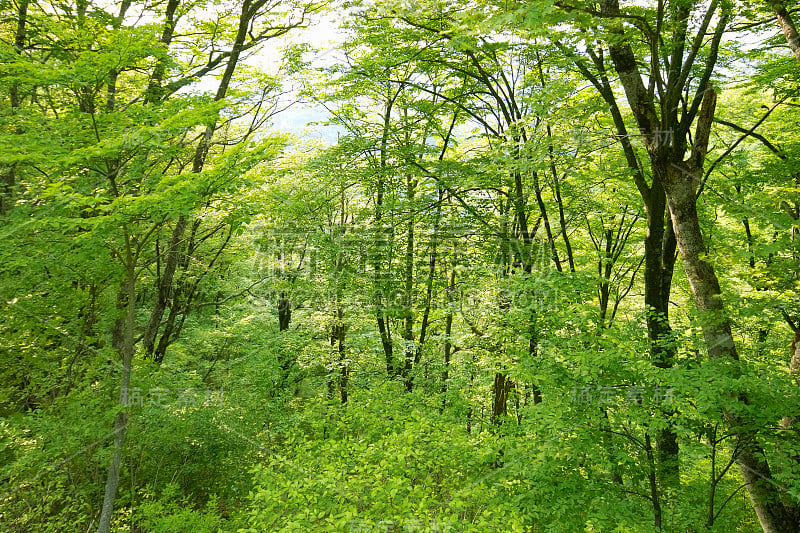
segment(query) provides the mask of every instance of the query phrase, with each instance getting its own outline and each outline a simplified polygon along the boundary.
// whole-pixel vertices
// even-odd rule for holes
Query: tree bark
[[[783,0],[768,0],[767,3],[772,11],[776,16],[780,27],[786,39],[788,45],[798,62],[800,63],[800,37],[790,13],[787,10]]]
[[[687,39],[693,5],[670,3],[669,9],[670,23],[673,27],[671,38],[672,44],[667,72],[661,72],[660,62],[654,59],[650,62],[649,87],[645,86],[636,57],[625,33],[621,18],[619,0],[602,0],[600,5],[603,16],[610,21],[606,26],[611,35],[608,46],[615,70],[623,87],[628,104],[635,119],[653,171],[653,184],[647,188],[639,170],[635,179],[647,209],[648,232],[645,243],[645,300],[648,317],[648,331],[655,366],[669,369],[674,356],[668,319],[669,289],[671,284],[677,229],[672,227],[665,221],[665,167],[683,158],[690,127],[698,110],[703,93],[716,63],[718,49],[728,18],[727,10],[721,10],[708,50],[698,89],[687,106],[679,105],[681,95],[689,89],[691,67],[698,63],[697,58],[709,26],[720,4],[717,0],[704,5],[700,24],[693,39]],[[667,486],[678,486],[678,444],[676,434],[668,428],[656,434],[660,469]],[[614,109],[616,100],[607,79],[601,59],[592,54],[593,61],[601,71],[603,84],[593,81]],[[651,55],[657,56],[660,44],[654,35],[642,35],[651,43]],[[621,116],[617,111],[613,117],[618,130],[625,128]],[[656,79],[662,84],[659,102],[654,96]],[[632,157],[627,156],[631,168],[639,167]]]
[[[132,247],[131,238],[125,230],[125,259],[126,275],[121,292],[121,298],[125,303],[125,314],[115,322],[112,341],[120,356],[121,363],[119,411],[115,418],[114,427],[115,436],[114,441],[114,451],[108,471],[98,528],[98,533],[109,533],[116,494],[118,488],[125,434],[128,420],[125,404],[130,383],[134,345],[136,297],[136,262]]]
[[[189,223],[186,214],[181,214],[175,224],[166,253],[166,262],[164,268],[157,281],[157,298],[152,310],[143,338],[143,347],[147,356],[153,356],[155,349],[155,340],[170,295],[175,289],[173,280],[182,252],[182,240]],[[250,0],[246,0],[242,5],[236,36],[223,73],[215,94],[214,100],[219,101],[225,98],[234,72],[247,39],[250,25],[257,12],[257,7],[253,7]],[[195,150],[192,167],[192,173],[197,174],[203,170],[217,124],[216,120],[206,125],[204,133]],[[167,45],[171,42],[174,23],[173,17],[178,2],[171,1],[167,6],[168,12],[161,43]],[[164,73],[159,71],[164,66],[159,62],[150,81],[152,89],[158,84]],[[164,359],[162,353],[159,359]],[[171,341],[167,337],[167,344]]]
[[[441,391],[445,396],[448,388],[449,372],[451,362],[451,358],[453,350],[452,335],[453,313],[452,306],[455,300],[455,287],[456,269],[454,265],[451,271],[449,283],[447,289],[447,313],[445,319],[445,332],[443,360],[442,384]],[[446,396],[442,400],[442,409],[446,404]]]
[[[508,414],[507,403],[510,392],[513,388],[514,384],[512,380],[508,378],[506,374],[497,371],[494,378],[493,387],[493,399],[491,421],[494,424],[501,424],[504,417]]]
[[[16,165],[13,164],[8,167],[0,170],[0,215],[5,215],[8,211],[13,203],[12,196],[12,191],[16,183]],[[25,48],[27,31],[26,28],[27,24],[29,0],[21,0],[18,5],[16,27],[14,41],[14,48],[17,55],[21,57]],[[13,83],[9,90],[9,102],[13,114],[20,106],[19,88],[17,83]]]
[[[649,434],[645,434],[645,450],[648,466],[648,483],[650,490],[650,500],[653,508],[654,524],[654,532],[659,533],[662,531],[662,510],[659,489],[656,474],[656,468],[653,450]]]
[[[173,290],[173,281],[181,254],[182,240],[188,223],[186,215],[181,214],[177,220],[167,249],[164,254],[166,258],[163,269],[159,274],[156,285],[157,295],[143,337],[143,348],[147,356],[152,356],[155,349],[155,341],[167,303]]]
[[[401,372],[407,391],[411,392],[413,385],[413,381],[410,375],[417,356],[413,329],[414,321],[414,300],[413,295],[414,283],[415,235],[415,222],[413,204],[416,188],[416,180],[409,174],[406,178],[406,195],[409,206],[406,234],[406,244],[404,272],[403,325],[401,336],[403,340],[403,361]]]
[[[346,403],[348,398],[349,366],[346,361],[345,336],[344,312],[340,301],[337,301],[336,316],[336,324],[334,327],[334,335],[337,346],[339,369],[339,384],[340,400],[342,404]]]
[[[163,99],[164,95],[164,91],[161,86],[166,70],[166,65],[164,60],[157,61],[157,63],[150,78],[145,96],[145,104],[152,101],[157,102]],[[168,0],[165,10],[165,21],[162,30],[160,41],[164,48],[168,49],[174,37],[174,31],[177,23],[176,12],[181,0]]]
[[[726,359],[738,361],[739,357],[721,295],[720,285],[713,265],[702,258],[706,252],[696,207],[696,190],[702,176],[702,166],[705,158],[716,101],[716,94],[710,88],[706,91],[698,122],[694,145],[689,159],[681,162],[672,162],[662,169],[665,177],[664,183],[678,246],[683,264],[700,318],[705,342],[711,359]],[[737,438],[737,463],[746,485],[754,509],[765,533],[773,533],[797,531],[797,506],[787,507],[782,503],[780,489],[774,481],[764,451],[758,443],[756,431],[747,427],[747,423],[725,408],[722,414]],[[746,403],[747,399],[742,393],[740,400]]]
[[[669,321],[669,299],[675,259],[676,243],[671,222],[664,219],[667,214],[665,191],[655,172],[647,202],[645,203],[647,215],[647,233],[645,239],[645,261],[644,284],[647,329],[653,365],[659,368],[665,369],[673,367],[676,348],[672,340],[672,331]],[[655,437],[659,474],[664,487],[676,491],[680,487],[679,464],[679,445],[676,434],[670,426],[658,431]]]
[[[375,211],[375,221],[376,233],[374,242],[373,269],[374,267],[373,302],[378,328],[384,353],[387,376],[391,378],[395,376],[398,370],[395,366],[393,350],[393,343],[383,300],[381,275],[384,247],[392,245],[391,239],[384,239],[385,233],[383,227],[383,199],[385,191],[385,180],[388,169],[388,144],[393,106],[402,91],[402,83],[400,88],[393,93],[390,86],[388,86],[383,117],[383,126],[380,144],[380,157],[376,188]]]
[[[289,327],[291,319],[291,303],[288,291],[280,291],[277,302],[277,306],[279,322],[279,331],[281,332],[286,331]]]

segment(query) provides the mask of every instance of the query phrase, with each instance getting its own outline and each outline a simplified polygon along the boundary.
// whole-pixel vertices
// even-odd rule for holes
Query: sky
[[[265,47],[263,51],[250,60],[256,65],[276,65],[279,57],[279,49],[290,44],[309,43],[316,51],[307,57],[313,68],[329,65],[336,61],[336,50],[343,37],[338,28],[341,18],[335,13],[323,13],[314,19],[311,27],[298,31],[292,32],[272,45]],[[296,103],[273,118],[273,128],[279,131],[291,133],[305,139],[313,141],[320,140],[332,145],[337,141],[337,127],[313,124],[328,119],[329,115],[322,106]],[[285,99],[287,103],[296,100],[296,94],[289,94]]]
[[[329,11],[313,15],[310,27],[291,31],[285,36],[266,43],[259,51],[246,59],[247,64],[272,71],[280,62],[280,50],[291,44],[308,43],[317,51],[308,57],[313,68],[328,65],[335,61],[335,54],[338,44],[344,37],[337,31],[341,18],[339,13]],[[278,131],[291,133],[307,140],[320,140],[332,144],[337,141],[337,128],[330,126],[315,125],[314,122],[325,121],[329,115],[322,106],[295,104],[273,117],[272,127]],[[141,10],[129,10],[125,22],[132,25],[138,25],[157,22],[149,15],[146,7]],[[217,82],[211,77],[183,89],[188,92],[214,90]],[[116,3],[109,0],[98,0],[97,5],[112,13],[117,11]],[[286,95],[282,107],[297,99],[296,93]],[[209,6],[203,14],[206,18],[214,18],[213,6]],[[183,19],[181,23],[186,24],[190,19]]]

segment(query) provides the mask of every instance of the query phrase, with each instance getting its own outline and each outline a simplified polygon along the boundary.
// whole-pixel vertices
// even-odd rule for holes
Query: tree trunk
[[[391,332],[386,316],[386,311],[383,301],[381,277],[384,247],[392,245],[391,239],[384,239],[385,234],[391,234],[383,230],[383,200],[385,188],[385,178],[389,168],[388,163],[388,144],[393,106],[402,91],[402,86],[393,93],[391,86],[387,86],[387,92],[383,120],[383,126],[380,147],[380,165],[377,177],[375,207],[375,222],[376,232],[374,244],[374,286],[373,301],[379,332],[384,353],[387,374],[390,378],[394,377],[399,369],[395,367]]]
[[[664,183],[678,246],[683,264],[700,317],[704,338],[711,359],[726,359],[738,361],[739,357],[732,333],[729,319],[724,308],[719,282],[713,266],[701,258],[706,252],[696,207],[696,191],[702,175],[702,164],[705,157],[716,101],[716,96],[712,89],[707,89],[698,121],[694,145],[690,158],[685,161],[668,163],[663,169]],[[765,533],[777,533],[797,531],[797,506],[786,507],[782,502],[779,486],[774,482],[764,451],[758,443],[755,430],[748,428],[748,423],[724,408],[723,415],[737,439],[737,463],[747,488],[752,504]],[[747,398],[742,394],[740,400],[746,402]]]
[[[125,303],[125,314],[115,322],[113,334],[113,344],[120,355],[121,365],[119,406],[120,410],[116,416],[114,426],[115,437],[114,442],[114,451],[108,471],[98,529],[98,533],[109,533],[116,494],[118,488],[125,434],[128,421],[125,404],[130,383],[134,345],[136,293],[136,264],[132,250],[131,240],[126,230],[125,234],[126,276],[121,292],[122,299]]]
[[[456,269],[454,265],[450,275],[450,278],[447,290],[447,313],[445,319],[445,327],[444,352],[441,393],[445,395],[442,401],[442,410],[446,404],[446,395],[448,386],[450,364],[453,346],[451,337],[452,333],[453,315],[452,305],[455,300],[455,285]]]
[[[164,96],[164,92],[161,86],[166,70],[166,62],[160,59],[157,63],[150,78],[145,96],[145,103],[161,101]],[[165,10],[165,21],[162,30],[160,41],[164,48],[168,49],[173,39],[175,29],[177,22],[175,15],[181,0],[168,0]]]
[[[503,373],[498,372],[495,375],[493,386],[493,400],[491,420],[492,424],[501,424],[504,416],[508,415],[507,403],[510,392],[514,386],[514,382]]]
[[[16,165],[12,164],[6,168],[0,170],[0,215],[5,215],[14,203],[12,199],[12,191],[16,182]],[[21,57],[25,47],[26,41],[28,10],[29,0],[21,0],[18,5],[16,30],[15,31],[14,46],[16,54]],[[17,83],[13,83],[9,90],[9,102],[12,109],[12,113],[15,113],[20,104],[19,88]]]
[[[173,300],[173,305],[170,310],[167,320],[166,320],[162,334],[156,347],[152,354],[154,362],[158,365],[162,364],[165,358],[166,350],[169,346],[179,335],[180,324],[176,325],[176,320],[179,314],[181,307],[176,299]]]
[[[133,250],[132,239],[125,226],[124,230],[126,278],[122,290],[126,303],[126,313],[124,319],[116,321],[114,335],[116,348],[120,354],[122,363],[120,385],[120,402],[128,392],[134,349],[137,258]],[[122,460],[122,450],[127,422],[127,416],[123,407],[115,419],[115,449],[108,473],[98,529],[98,533],[109,533]],[[257,12],[252,6],[250,0],[245,0],[242,5],[236,38],[215,96],[216,101],[222,100],[225,96],[250,29],[250,25]],[[196,148],[192,168],[193,173],[200,173],[204,166],[215,128],[216,121],[207,125],[203,137]],[[185,230],[185,216],[181,215],[176,223],[172,241],[176,244]],[[82,9],[79,4],[79,17]],[[85,11],[87,3],[83,2]]]
[[[168,247],[164,254],[166,258],[163,270],[159,274],[156,285],[157,291],[156,300],[153,306],[143,337],[143,346],[146,356],[153,356],[155,349],[155,341],[167,303],[173,290],[173,281],[181,254],[183,236],[188,224],[186,215],[180,215],[174,227]]]
[[[647,215],[647,231],[645,239],[645,261],[644,284],[647,329],[653,365],[663,369],[671,368],[674,363],[675,351],[669,319],[669,299],[675,259],[676,244],[671,222],[664,219],[667,213],[665,191],[655,172],[646,205]],[[676,491],[679,487],[679,446],[676,433],[669,426],[658,431],[655,437],[659,473],[664,487]]]
[[[347,364],[345,346],[345,335],[344,312],[341,303],[337,302],[336,323],[334,330],[334,334],[336,338],[339,368],[339,384],[340,400],[342,404],[346,403],[348,399],[349,365]]]
[[[278,297],[277,304],[279,323],[279,331],[281,332],[286,331],[289,327],[291,319],[291,304],[288,293],[287,291],[281,291]]]
[[[780,27],[786,39],[788,45],[795,56],[798,62],[800,62],[800,37],[791,16],[787,10],[783,0],[768,0],[767,2],[770,8],[776,16]]]
[[[652,447],[650,436],[645,433],[645,450],[648,466],[648,483],[650,490],[650,500],[653,508],[654,524],[654,532],[659,533],[662,531],[662,511],[660,499],[660,493],[657,481],[655,460]]]
[[[406,179],[406,191],[409,208],[406,235],[406,246],[404,272],[403,327],[401,333],[403,341],[403,361],[401,372],[407,391],[411,393],[413,386],[413,381],[410,375],[416,358],[416,349],[413,329],[414,321],[413,294],[414,282],[415,236],[415,224],[413,207],[416,185],[416,181],[410,174]]]
[[[671,178],[668,187],[669,203],[682,260],[692,291],[696,306],[701,316],[702,328],[709,355],[713,359],[727,359],[738,360],[738,353],[733,339],[729,320],[724,310],[719,283],[712,265],[701,258],[705,250],[695,204],[695,179],[700,175],[696,171],[685,174],[678,169],[670,169]],[[786,508],[781,502],[780,491],[774,481],[763,450],[757,442],[755,431],[744,428],[746,424],[735,415],[726,410],[722,413],[737,437],[738,456],[736,460],[745,483],[753,506],[765,533],[797,531],[796,508]]]
[[[666,213],[666,200],[662,185],[655,171],[652,185],[648,185],[642,168],[633,146],[613,88],[609,80],[606,63],[601,56],[588,49],[592,63],[597,70],[597,74],[592,73],[586,63],[570,50],[559,45],[560,49],[573,59],[583,76],[590,81],[607,103],[626,162],[646,209],[645,263],[644,286],[647,330],[653,365],[662,368],[672,367],[676,348],[671,341],[672,331],[669,322],[668,309],[675,257],[676,245],[671,224],[665,223]],[[642,93],[647,91],[642,88],[632,51],[625,43],[610,44],[610,50],[617,72],[624,84],[630,106],[642,131],[659,128],[652,102],[641,102]],[[677,436],[669,427],[658,432],[655,438],[659,467],[665,485],[677,489],[679,485],[678,457],[679,447]],[[619,16],[619,5],[615,0],[608,0],[601,6],[608,16]]]

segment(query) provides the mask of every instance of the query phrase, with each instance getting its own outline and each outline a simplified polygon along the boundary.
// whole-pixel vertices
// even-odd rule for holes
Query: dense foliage
[[[800,170],[797,9],[780,1],[659,0],[655,2],[547,0],[541,2],[435,1],[126,0],[120,3],[0,0],[0,529],[11,532],[110,531],[152,532],[377,531],[495,532],[655,531],[800,532]],[[306,130],[333,133],[337,141],[316,141],[275,126],[301,104],[325,116]],[[335,45],[322,54],[315,24],[340,16]]]

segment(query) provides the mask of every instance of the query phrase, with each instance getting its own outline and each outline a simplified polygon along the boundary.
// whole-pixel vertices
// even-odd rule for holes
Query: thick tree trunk
[[[713,359],[727,359],[738,360],[738,353],[733,339],[729,320],[724,310],[719,283],[712,265],[701,258],[705,250],[695,204],[695,184],[700,172],[688,165],[683,168],[671,168],[667,194],[681,256],[697,309],[701,315],[703,333],[709,355]],[[742,420],[725,410],[724,417],[737,436],[738,455],[736,461],[746,485],[752,504],[764,531],[770,533],[797,531],[796,513],[797,509],[785,507],[781,502],[780,492],[774,481],[763,450],[756,440],[755,431],[745,428]]]
[[[514,386],[513,382],[506,374],[498,372],[495,376],[493,384],[493,400],[491,420],[492,424],[501,424],[504,418],[508,413],[507,403],[509,395]]]
[[[676,245],[671,224],[665,223],[666,213],[666,200],[662,185],[655,171],[652,185],[648,185],[642,168],[636,154],[613,88],[610,83],[604,59],[589,48],[588,52],[598,74],[593,74],[583,60],[574,56],[572,51],[559,47],[573,58],[578,69],[595,87],[607,103],[623,153],[647,212],[647,230],[645,238],[645,263],[644,284],[647,330],[653,365],[662,368],[669,368],[674,361],[675,347],[671,341],[672,332],[669,322],[668,307],[675,260]],[[616,70],[624,84],[630,107],[634,112],[642,132],[660,128],[652,101],[643,101],[641,81],[632,52],[626,44],[621,42],[609,47]],[[676,433],[669,427],[658,432],[655,439],[659,468],[664,486],[677,489],[679,485],[679,446]],[[602,3],[602,8],[608,16],[619,16],[619,8],[617,0],[608,0]]]
[[[787,10],[783,0],[768,0],[767,3],[777,18],[780,27],[786,39],[788,45],[795,56],[798,62],[800,62],[800,37],[793,20],[790,14]]]
[[[644,297],[646,310],[646,320],[652,361],[655,366],[664,369],[672,367],[674,363],[675,347],[671,340],[672,332],[669,322],[669,300],[675,257],[676,242],[670,221],[665,222],[666,211],[666,198],[662,184],[654,171],[654,179],[646,202],[647,216],[647,230],[645,241]],[[658,431],[655,437],[659,474],[664,487],[676,491],[679,486],[679,446],[676,434],[669,426]]]
[[[690,158],[681,162],[671,162],[661,169],[677,242],[683,264],[700,317],[704,338],[710,358],[738,360],[739,356],[733,338],[729,319],[724,308],[719,282],[713,265],[701,258],[706,252],[696,207],[696,191],[701,177],[716,100],[713,90],[709,89],[706,93],[698,121],[695,143]],[[756,431],[747,427],[747,423],[728,410],[723,410],[723,415],[737,439],[737,463],[745,483],[753,506],[764,532],[769,533],[798,531],[796,506],[788,507],[783,504],[779,486],[774,482],[764,451],[758,443]],[[746,396],[739,399],[746,402]]]
[[[674,358],[674,349],[670,342],[671,332],[668,320],[669,289],[671,284],[675,245],[669,225],[665,222],[665,199],[663,167],[684,151],[687,136],[698,102],[698,92],[688,108],[684,109],[678,104],[687,84],[688,68],[695,60],[697,50],[702,43],[699,37],[705,34],[719,4],[716,0],[705,6],[692,50],[686,55],[686,46],[690,41],[687,34],[693,5],[669,4],[670,16],[673,25],[670,64],[666,73],[651,71],[660,69],[658,62],[653,61],[649,79],[662,78],[667,84],[658,103],[651,88],[645,86],[637,60],[620,20],[622,16],[618,0],[602,0],[599,7],[605,18],[612,22],[607,26],[613,36],[608,42],[608,48],[616,71],[647,150],[653,172],[653,184],[647,187],[630,144],[624,144],[629,165],[635,172],[635,180],[647,208],[647,234],[645,244],[645,301],[647,308],[648,333],[654,364],[661,368],[669,368]],[[677,487],[679,482],[678,469],[678,442],[675,433],[668,428],[656,434],[659,468],[665,487]],[[593,54],[592,59],[601,72],[602,86],[597,79],[593,82],[611,105],[618,133],[626,129],[616,104],[616,99],[606,76],[602,59]],[[727,21],[727,14],[723,10],[711,42],[702,79],[707,80],[710,76],[716,61],[718,46]],[[651,43],[652,50],[658,50],[660,44],[655,39]],[[678,118],[681,108],[684,116]]]

